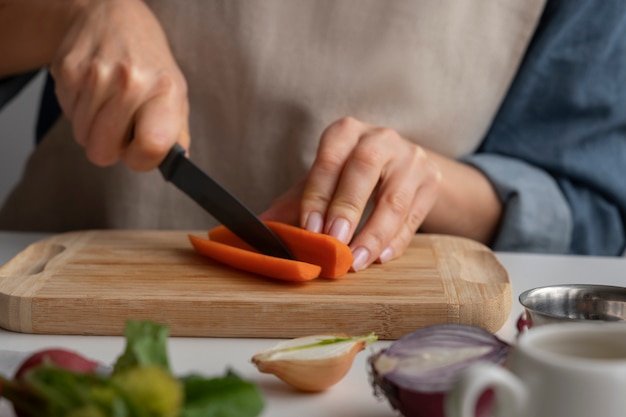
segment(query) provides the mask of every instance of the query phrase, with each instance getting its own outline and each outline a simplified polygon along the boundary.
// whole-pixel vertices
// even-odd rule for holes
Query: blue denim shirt
[[[495,250],[604,255],[621,255],[626,245],[626,3],[622,0],[549,0],[544,13],[518,73],[478,152],[463,160],[480,169],[492,182],[505,207],[499,232],[493,244]]]

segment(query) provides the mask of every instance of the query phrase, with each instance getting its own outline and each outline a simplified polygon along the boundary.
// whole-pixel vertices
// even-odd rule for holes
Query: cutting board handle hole
[[[34,264],[32,269],[28,273],[32,275],[42,272],[50,261],[55,258],[65,250],[65,246],[60,245],[56,244],[51,244],[53,245],[48,245],[46,249],[42,255],[40,262]]]
[[[5,276],[31,276],[43,272],[48,264],[67,248],[61,244],[43,242],[39,242],[30,246],[14,258],[1,269],[0,275]]]

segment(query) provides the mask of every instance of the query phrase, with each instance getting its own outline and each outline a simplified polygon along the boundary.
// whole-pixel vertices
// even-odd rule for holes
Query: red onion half
[[[406,417],[444,417],[444,398],[459,372],[474,362],[485,361],[503,365],[509,352],[510,345],[483,329],[475,326],[453,324],[443,324],[428,327],[412,332],[394,342],[387,348],[371,356],[368,360],[370,368],[371,382],[377,396],[384,395],[394,409],[399,411]],[[493,393],[489,391],[482,397],[477,406],[476,416],[485,415],[491,403]]]

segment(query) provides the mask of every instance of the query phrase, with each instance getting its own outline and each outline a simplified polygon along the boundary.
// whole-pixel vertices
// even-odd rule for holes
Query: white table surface
[[[198,338],[179,338],[171,337],[168,346],[171,365],[177,375],[195,372],[209,376],[222,374],[229,367],[259,386],[266,400],[262,417],[350,417],[391,417],[397,415],[385,401],[374,396],[369,381],[366,363],[367,357],[388,345],[391,341],[380,341],[373,344],[358,355],[348,375],[336,385],[323,393],[309,394],[295,392],[273,376],[259,373],[249,360],[258,351],[274,344],[277,340],[259,339]],[[591,257],[501,253],[496,253],[497,257],[509,273],[514,297],[512,310],[509,319],[497,334],[505,340],[513,341],[516,334],[515,323],[522,311],[518,299],[519,294],[528,289],[546,285],[587,283],[624,286],[626,282],[626,258]],[[19,334],[0,329],[0,350],[28,352],[51,346],[74,349],[89,357],[111,364],[123,350],[124,342],[123,337],[43,335]],[[4,264],[28,245],[46,236],[45,234],[0,232],[0,265]],[[7,417],[11,415],[6,407],[0,407],[0,417]],[[0,373],[12,372],[5,363],[0,365]]]

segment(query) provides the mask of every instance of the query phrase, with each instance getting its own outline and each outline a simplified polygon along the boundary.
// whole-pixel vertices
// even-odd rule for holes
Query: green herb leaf
[[[225,376],[208,379],[193,375],[181,379],[184,385],[185,399],[181,417],[254,417],[259,415],[264,406],[263,397],[255,385],[242,379],[233,372],[229,370]]]

